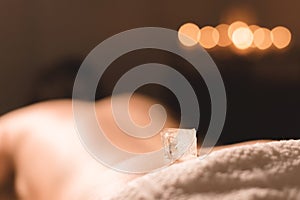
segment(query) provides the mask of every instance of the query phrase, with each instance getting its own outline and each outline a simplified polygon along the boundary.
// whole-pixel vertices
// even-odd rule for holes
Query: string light
[[[261,50],[264,50],[268,48],[272,45],[271,34],[270,30],[269,30],[265,28],[261,28],[257,29],[254,33],[254,43],[257,48]]]
[[[217,32],[218,30],[219,36],[218,46],[223,47],[229,46],[232,43],[228,35],[228,31],[229,25],[225,24],[221,24],[216,27]]]
[[[261,27],[257,26],[258,25],[250,25],[249,28],[252,32],[253,34],[254,37],[254,32]],[[256,46],[254,43],[255,38],[253,38],[253,41],[251,45],[252,48],[255,48]]]
[[[232,41],[235,46],[239,49],[246,49],[251,46],[251,45],[253,41],[253,35],[251,30],[247,27],[240,27],[233,32],[232,37]]]
[[[197,44],[200,38],[200,30],[198,26],[192,23],[185,23],[187,24],[183,24],[179,29],[178,33],[178,37],[181,43],[186,46],[193,46]]]
[[[231,40],[232,38],[233,32],[238,29],[241,28],[248,28],[248,25],[246,23],[239,21],[235,21],[237,22],[233,22],[232,25],[231,23],[228,29],[228,35]]]
[[[287,28],[280,26],[273,28],[271,32],[271,38],[274,45],[276,47],[279,49],[280,49],[284,48],[288,46],[291,40],[291,33]]]
[[[208,49],[212,48],[216,46],[219,40],[219,32],[214,28],[210,26],[206,26],[201,29],[201,36],[199,41],[200,45],[207,49]]]
[[[241,21],[236,21],[229,25],[227,24],[220,24],[215,27],[210,26],[206,26],[201,29],[195,24],[191,23],[186,23],[181,26],[178,31],[178,38],[181,43],[185,46],[189,47],[198,44],[207,49],[211,49],[217,45],[221,47],[227,47],[233,44],[240,52],[247,49],[251,47],[256,48],[260,50],[265,50],[269,48],[273,45],[278,49],[282,49],[286,47],[290,44],[292,35],[289,29],[282,26],[278,26],[270,30],[266,28],[263,28],[257,25],[251,25],[249,26],[245,23]]]

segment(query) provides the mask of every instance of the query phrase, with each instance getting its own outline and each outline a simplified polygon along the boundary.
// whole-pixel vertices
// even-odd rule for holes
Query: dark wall
[[[280,25],[288,26],[293,34],[292,44],[286,50],[280,51],[273,50],[264,52],[255,52],[245,55],[237,54],[227,49],[215,48],[209,51],[217,65],[223,77],[228,97],[228,114],[226,124],[220,139],[221,143],[225,143],[249,139],[266,138],[300,138],[300,99],[299,95],[300,87],[300,70],[299,49],[300,27],[299,18],[300,2],[295,0],[289,1],[237,1],[198,1],[101,1],[97,0],[87,1],[74,0],[70,1],[52,1],[40,0],[16,1],[6,0],[1,2],[0,11],[0,23],[1,27],[0,36],[0,115],[12,110],[37,101],[56,98],[69,98],[72,90],[72,82],[83,59],[98,43],[115,34],[132,28],[148,26],[155,26],[176,29],[182,24],[191,21],[201,26],[210,25],[214,26],[220,23],[228,23],[240,19],[252,24],[256,24],[270,28]],[[124,62],[119,62],[116,67],[128,66],[155,58],[140,54],[137,63],[136,56],[125,58]],[[174,66],[185,66],[171,56],[160,56],[161,61]],[[98,96],[101,97],[109,94],[110,85],[106,91]],[[204,131],[208,120],[204,118]],[[111,72],[111,76],[118,77]]]

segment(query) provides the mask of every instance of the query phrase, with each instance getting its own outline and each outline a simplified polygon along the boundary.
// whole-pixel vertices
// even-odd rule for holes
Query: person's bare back
[[[77,134],[73,118],[72,105],[72,100],[60,100],[40,103],[23,108],[12,112],[5,115],[0,118],[0,157],[1,161],[0,182],[3,186],[6,183],[10,173],[15,173],[15,189],[17,196],[21,199],[36,199],[40,200],[53,199],[88,199],[94,196],[103,197],[113,193],[124,184],[139,175],[127,174],[115,171],[100,164],[89,155],[81,143]],[[159,137],[155,137],[147,141],[136,141],[121,132],[118,128],[112,116],[110,102],[109,98],[96,103],[97,114],[99,122],[104,130],[109,133],[108,138],[116,145],[128,151],[137,152],[145,152],[153,150],[160,147]],[[145,97],[137,95],[132,100],[130,106],[130,112],[136,123],[144,124],[148,122],[149,118],[147,110],[155,102]],[[167,122],[166,126],[172,126],[176,125],[175,121],[170,118]]]
[[[58,100],[39,103],[8,113],[0,118],[0,199],[13,199],[14,195],[17,199],[32,200],[61,200],[70,199],[74,200],[87,199],[101,199],[116,193],[129,181],[142,175],[121,173],[107,167],[96,161],[84,148],[76,132],[76,128],[73,117],[72,100]],[[127,151],[142,153],[152,151],[161,147],[160,136],[158,135],[153,137],[148,140],[142,140],[134,139],[123,133],[114,121],[112,114],[110,97],[96,103],[96,107],[98,120],[106,134],[113,144]],[[143,125],[149,123],[148,109],[154,104],[158,102],[140,95],[136,95],[130,102],[129,108],[132,119],[138,124]],[[174,127],[178,126],[175,120],[169,115],[165,127]],[[121,95],[118,100],[122,101]],[[14,184],[15,190],[11,188]]]

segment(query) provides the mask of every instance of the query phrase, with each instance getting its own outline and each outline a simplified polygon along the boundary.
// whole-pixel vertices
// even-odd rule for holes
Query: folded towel
[[[112,199],[210,199],[273,199],[300,199],[300,140],[290,140],[288,141],[282,141],[266,143],[260,143],[229,148],[213,152],[202,159],[195,159],[167,167],[159,171],[147,174],[130,182],[121,192],[115,195]]]

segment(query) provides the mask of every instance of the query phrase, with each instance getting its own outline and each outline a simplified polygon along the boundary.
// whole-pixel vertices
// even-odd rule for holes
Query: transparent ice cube
[[[184,129],[168,128],[161,131],[161,138],[163,145],[164,151],[164,155],[165,159],[166,159],[173,162],[178,160],[181,161],[197,157],[197,145],[196,130],[194,129]]]

